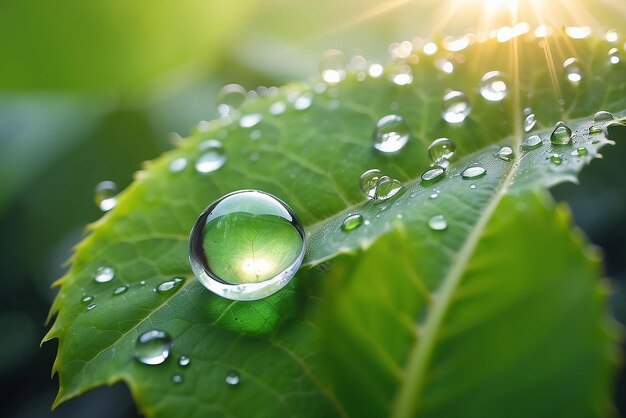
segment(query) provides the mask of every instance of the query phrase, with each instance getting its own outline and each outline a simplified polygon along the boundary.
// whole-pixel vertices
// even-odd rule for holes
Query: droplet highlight
[[[345,55],[341,51],[334,49],[325,52],[322,56],[320,62],[321,78],[328,84],[334,85],[344,80],[347,74],[348,66]]]
[[[583,78],[583,72],[581,66],[576,58],[570,57],[564,61],[563,65],[563,69],[566,77],[569,82],[575,85],[579,84]]]
[[[224,196],[210,205],[201,213],[192,230],[190,237],[190,264],[195,275],[202,284],[213,293],[232,300],[255,300],[264,298],[278,291],[290,281],[297,271],[304,257],[304,229],[294,211],[285,203],[270,194],[256,190],[241,190]]]

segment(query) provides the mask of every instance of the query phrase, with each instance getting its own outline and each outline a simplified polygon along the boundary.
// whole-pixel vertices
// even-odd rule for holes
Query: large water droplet
[[[363,221],[363,217],[359,214],[351,214],[353,215],[348,215],[343,221],[341,225],[341,229],[344,231],[351,231],[356,229],[362,225]]]
[[[438,138],[431,143],[428,148],[428,152],[431,159],[434,163],[440,166],[444,167],[448,165],[448,160],[452,158],[456,149],[456,145],[452,141],[447,138]]]
[[[463,179],[472,179],[480,177],[486,174],[486,170],[483,167],[479,166],[473,166],[466,168],[461,174]]]
[[[537,148],[542,145],[542,141],[540,137],[537,135],[531,135],[522,142],[522,148],[526,150],[534,149]]]
[[[180,277],[176,277],[171,280],[166,281],[159,284],[155,290],[158,293],[162,295],[170,295],[176,292],[184,282],[184,279]]]
[[[117,203],[117,198],[118,188],[117,184],[111,181],[102,181],[96,185],[95,190],[95,201],[97,206],[104,212],[108,211],[115,207]]]
[[[329,84],[336,84],[345,79],[348,67],[346,57],[341,51],[333,49],[325,52],[322,56],[320,62],[320,68],[322,79]]]
[[[172,375],[172,379],[171,377],[173,383],[178,384],[182,383],[184,381],[184,377],[182,375],[178,374],[176,374]]]
[[[504,161],[509,162],[514,159],[514,152],[512,148],[508,146],[503,146],[496,154],[497,157]]]
[[[493,101],[502,101],[507,95],[507,90],[506,79],[502,73],[498,71],[490,71],[482,76],[480,87],[480,93],[486,100]]]
[[[226,383],[231,386],[235,386],[239,384],[240,380],[240,377],[237,371],[233,370],[230,370],[227,374],[225,378]]]
[[[583,77],[583,72],[581,66],[576,58],[570,57],[564,61],[563,66],[566,78],[573,84],[579,84]]]
[[[551,143],[557,145],[565,145],[571,142],[572,133],[571,129],[567,126],[561,121],[556,124],[555,128],[551,134],[550,139]]]
[[[374,199],[382,201],[386,200],[392,197],[398,193],[402,188],[402,184],[399,180],[392,178],[388,176],[381,176],[376,185]]]
[[[432,182],[439,179],[443,178],[443,176],[445,172],[444,168],[443,168],[439,166],[435,166],[428,169],[421,175],[421,179],[425,182]]]
[[[204,174],[212,172],[220,168],[225,164],[227,157],[221,142],[214,139],[213,139],[202,142],[198,147],[199,151],[203,152],[196,162],[195,167],[197,172]]]
[[[537,121],[536,117],[534,113],[530,113],[525,117],[523,125],[524,132],[530,132],[536,125]]]
[[[120,295],[128,291],[129,287],[128,285],[121,285],[123,286],[116,287],[113,292],[113,295],[118,296],[116,295]]]
[[[187,367],[191,363],[191,359],[190,357],[185,355],[181,355],[178,361],[179,366],[183,367]]]
[[[246,99],[247,95],[246,90],[241,86],[237,84],[228,84],[221,88],[217,96],[217,111],[222,115],[229,115],[234,110],[239,109]]]
[[[402,117],[394,114],[390,114],[380,118],[377,122],[373,137],[375,149],[385,153],[390,153],[397,152],[405,146],[409,138],[409,130],[408,126]]]
[[[445,215],[440,214],[436,215],[435,215],[428,220],[428,225],[432,230],[441,231],[447,229],[448,225],[447,221],[444,216]]]
[[[467,97],[463,92],[451,90],[445,93],[443,97],[443,105],[442,118],[449,123],[459,123],[464,121],[471,111],[471,106]]]
[[[206,288],[219,295],[232,300],[257,300],[268,296],[278,291],[290,281],[298,270],[304,256],[304,228],[294,212],[283,202],[270,194],[256,190],[241,190],[227,195],[214,202],[201,213],[192,230],[190,237],[190,264],[195,275]]]
[[[364,172],[360,177],[359,182],[361,191],[369,198],[372,199],[374,198],[378,181],[382,175],[381,171],[377,169],[371,169]]]
[[[593,116],[593,121],[596,122],[603,122],[613,120],[614,118],[613,114],[607,111],[597,111]]]
[[[157,330],[151,330],[140,335],[136,342],[134,356],[141,363],[148,365],[157,365],[162,363],[169,357],[172,341],[171,337],[166,332]]]
[[[94,277],[96,282],[101,283],[105,283],[110,281],[114,278],[115,272],[113,268],[111,267],[106,266],[102,266],[97,268],[96,272]]]

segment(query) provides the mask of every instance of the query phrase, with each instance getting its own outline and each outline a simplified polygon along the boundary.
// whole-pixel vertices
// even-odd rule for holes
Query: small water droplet
[[[577,149],[572,151],[570,154],[570,155],[575,156],[583,156],[588,154],[588,152],[587,148],[583,147],[578,147]]]
[[[371,169],[364,172],[360,177],[359,182],[361,191],[370,199],[374,198],[378,181],[382,175],[381,171],[377,169]]]
[[[182,171],[187,167],[188,161],[185,157],[179,157],[172,160],[169,165],[169,171],[173,173],[177,173]]]
[[[381,176],[378,181],[376,185],[374,199],[381,201],[387,200],[397,194],[402,188],[402,184],[399,180],[392,178],[388,176]]]
[[[97,306],[95,303],[90,303],[89,306],[88,304],[86,309],[89,311],[93,309]]]
[[[389,67],[388,70],[391,81],[395,84],[402,86],[411,84],[413,80],[413,76],[412,74],[411,67],[405,64],[397,64]]]
[[[237,371],[233,370],[230,370],[227,374],[225,378],[226,383],[231,386],[235,386],[239,384],[240,380],[240,377]]]
[[[173,383],[178,384],[182,383],[184,381],[184,377],[182,375],[178,374],[174,374],[171,379]]]
[[[181,355],[178,361],[179,366],[184,367],[185,367],[189,366],[191,362],[191,358],[190,357],[185,355]]]
[[[250,139],[255,140],[257,140],[261,138],[262,134],[260,130],[256,129],[250,133]]]
[[[429,197],[431,199],[435,199],[439,197],[439,193],[437,192],[432,193]]]
[[[390,114],[383,117],[377,121],[373,136],[374,142],[374,148],[385,153],[393,153],[398,151],[405,146],[409,139],[409,130],[408,126],[402,117],[394,114]]]
[[[219,169],[225,164],[227,157],[221,142],[215,139],[211,139],[203,142],[198,146],[198,150],[204,153],[198,158],[195,164],[196,171],[202,174],[209,173]]]
[[[514,152],[512,148],[508,146],[503,146],[496,154],[496,156],[500,159],[504,161],[509,162],[515,157]]]
[[[454,70],[454,66],[452,62],[447,59],[440,59],[435,61],[435,67],[447,74],[451,74]]]
[[[549,159],[552,163],[556,165],[560,165],[562,162],[563,161],[562,158],[560,154],[554,154],[550,155]]]
[[[149,365],[156,365],[161,364],[169,357],[172,341],[171,337],[166,332],[157,330],[151,330],[140,335],[136,342],[134,354],[135,359],[144,364]]]
[[[522,148],[526,150],[529,150],[537,148],[541,146],[542,142],[541,138],[537,135],[531,135],[522,142]]]
[[[576,58],[570,57],[563,62],[563,67],[566,77],[572,84],[576,84],[580,83],[583,78],[583,74],[581,66]]]
[[[566,145],[570,143],[572,136],[572,130],[561,121],[559,121],[556,125],[553,131],[550,136],[550,140],[552,144],[557,145]]]
[[[217,96],[217,110],[220,115],[229,115],[233,111],[239,109],[246,99],[247,95],[246,90],[241,86],[237,84],[228,84],[221,88]]]
[[[111,267],[106,266],[102,266],[97,268],[96,272],[94,277],[96,282],[101,283],[105,283],[110,281],[114,278],[115,272],[113,268]]]
[[[170,295],[176,292],[180,288],[184,281],[184,279],[180,277],[176,277],[171,280],[166,281],[159,284],[155,290],[158,294],[163,295]]]
[[[482,76],[480,87],[480,93],[486,100],[493,101],[502,101],[507,95],[507,90],[506,79],[502,73],[498,71],[489,71]]]
[[[94,297],[89,295],[86,295],[81,298],[81,303],[85,305],[89,304],[90,303],[94,300]]]
[[[618,64],[621,60],[621,56],[618,49],[614,47],[609,50],[608,55],[609,63],[613,65]]]
[[[530,113],[525,117],[523,125],[524,132],[529,132],[536,126],[537,122],[537,121],[536,117],[534,113]]]
[[[447,229],[448,225],[447,221],[444,216],[445,215],[439,214],[435,215],[428,220],[428,226],[433,230],[437,231],[441,231]]]
[[[283,101],[279,101],[275,102],[270,106],[269,111],[272,115],[279,115],[285,112],[287,107],[285,102]]]
[[[311,106],[313,99],[313,94],[309,92],[305,93],[304,93],[297,98],[294,102],[294,108],[297,110],[303,110],[307,109]]]
[[[433,166],[425,171],[421,176],[421,179],[425,182],[432,182],[436,180],[440,180],[443,176],[445,172],[445,171],[442,167],[438,166]]]
[[[320,59],[320,66],[321,76],[324,81],[329,84],[336,84],[345,79],[348,68],[346,57],[341,51],[334,49],[325,52]]]
[[[341,225],[341,229],[344,231],[351,231],[358,228],[362,224],[363,220],[363,217],[359,214],[351,214],[353,215],[348,215],[343,221]]]
[[[113,294],[114,295],[120,295],[126,292],[129,288],[129,286],[127,285],[122,285],[124,286],[120,286],[114,289]]]
[[[614,118],[613,114],[607,111],[597,111],[593,116],[593,121],[596,122],[603,122],[613,120]]]
[[[473,166],[466,168],[461,174],[462,178],[467,179],[472,179],[480,177],[486,174],[486,170],[483,167],[479,166]]]
[[[144,280],[142,280],[139,282],[140,286],[144,286],[146,285],[146,281]]]
[[[96,204],[103,212],[107,212],[115,207],[117,203],[117,198],[118,188],[117,184],[111,181],[102,181],[96,185],[95,190],[95,200]]]
[[[474,184],[471,184],[470,187],[470,189],[475,189],[478,187]]]
[[[435,164],[443,167],[447,166],[448,160],[452,158],[456,149],[456,145],[452,141],[447,138],[437,138],[429,145],[428,150],[429,156]]]
[[[296,214],[283,202],[270,194],[256,190],[241,190],[226,195],[209,205],[199,216],[191,232],[189,245],[190,253],[189,259],[194,274],[205,287],[214,293],[235,300],[255,300],[264,298],[277,292],[291,280],[297,271],[304,256],[304,229]]]
[[[449,123],[460,123],[464,121],[471,111],[471,106],[467,97],[465,94],[459,91],[452,90],[445,93],[443,97],[443,105],[442,118]]]

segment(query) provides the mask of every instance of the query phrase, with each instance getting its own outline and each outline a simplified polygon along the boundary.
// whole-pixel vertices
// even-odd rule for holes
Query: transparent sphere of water
[[[292,209],[285,203],[272,195],[258,190],[242,190],[228,194],[214,202],[201,213],[192,229],[189,242],[191,268],[200,282],[213,293],[232,300],[255,300],[267,297],[284,287],[294,276],[303,260],[305,247],[303,226]]]
[[[507,95],[507,86],[505,77],[500,71],[490,71],[483,75],[481,80],[480,91],[481,95],[487,100],[492,101],[502,101]]]
[[[443,103],[442,118],[449,123],[460,123],[464,121],[471,111],[471,106],[469,100],[465,94],[465,93],[458,91],[452,90],[446,92],[443,97]]]
[[[169,357],[172,343],[170,335],[163,331],[157,330],[151,330],[140,335],[136,342],[134,357],[140,362],[147,365],[155,365],[162,364]]]
[[[374,148],[384,153],[391,153],[396,152],[403,148],[407,143],[409,139],[409,129],[407,124],[401,116],[393,114],[389,114],[379,119],[376,125],[374,133]]]

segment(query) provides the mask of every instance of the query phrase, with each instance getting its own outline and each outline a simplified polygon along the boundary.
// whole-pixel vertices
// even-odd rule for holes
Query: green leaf
[[[273,96],[250,100],[240,109],[243,115],[260,115],[255,126],[225,117],[200,128],[177,148],[149,164],[119,198],[117,207],[90,227],[91,233],[77,248],[70,271],[58,282],[62,286],[50,313],[58,315],[46,339],[59,338],[59,352],[53,370],[59,373],[60,389],[55,405],[98,385],[125,380],[146,416],[312,416],[421,415],[502,416],[500,406],[481,410],[492,404],[509,404],[521,416],[555,416],[563,407],[563,393],[571,393],[578,414],[597,415],[605,403],[611,367],[603,301],[597,297],[599,268],[565,218],[546,197],[545,188],[562,181],[574,181],[579,170],[597,156],[599,148],[611,142],[601,133],[590,133],[591,115],[602,108],[626,116],[626,79],[622,64],[610,65],[606,55],[610,45],[594,38],[575,42],[558,34],[546,39],[518,38],[508,42],[485,40],[456,53],[418,54],[410,59],[413,83],[400,86],[389,80],[409,63],[391,63],[382,79],[351,74],[336,86],[293,84]],[[214,200],[231,191],[252,188],[262,189],[286,201],[302,219],[307,233],[306,265],[288,287],[268,298],[254,302],[232,302],[210,293],[193,278],[188,263],[188,234],[199,213]],[[373,148],[372,135],[377,119],[392,112],[403,116],[412,134],[406,146],[396,155],[383,155]],[[168,332],[173,339],[171,358],[160,366],[146,366],[133,359],[135,343],[141,333],[155,329]],[[450,137],[457,145],[457,154],[441,182],[422,184],[420,176],[430,163],[426,149],[434,137]],[[375,167],[406,184],[402,192],[385,202],[366,201],[358,187],[360,173]],[[450,125],[441,119],[443,93],[448,87],[466,92],[473,109],[463,124]],[[207,139],[222,139],[227,156],[227,163],[216,171],[202,175],[193,168]],[[502,102],[489,102],[481,98],[478,86],[483,73],[497,69],[507,73],[508,97]],[[522,149],[522,108],[529,106],[537,114],[543,146],[530,150]],[[584,76],[578,86],[568,85],[560,69],[565,57],[559,55],[565,42],[580,60]],[[571,145],[550,145],[549,137],[555,122],[562,117],[575,133]],[[153,289],[175,276],[187,279],[177,292],[163,295]],[[348,233],[339,228],[345,216],[357,213],[365,218],[362,226]],[[116,277],[105,284],[93,280],[100,266],[113,267]],[[465,179],[459,174],[474,164],[487,169],[481,178]],[[428,220],[443,214],[449,226],[441,232],[429,229]],[[494,155],[502,145],[511,145],[517,157],[506,162]],[[457,65],[452,75],[438,70],[436,64],[445,57]],[[240,383],[233,387],[224,382],[231,369],[239,373]],[[184,157],[188,163],[183,170],[171,172],[170,163]],[[192,364],[184,369],[176,362],[180,355],[191,356]],[[279,100],[287,105],[285,113],[270,111]],[[80,302],[84,295],[94,297],[92,310]],[[129,285],[127,292],[113,297],[115,287]],[[414,329],[423,329],[424,339],[415,341]],[[560,166],[549,160],[556,152],[562,160]],[[171,376],[181,374],[185,382],[174,384]],[[341,253],[357,254],[333,263]],[[457,354],[449,340],[466,349]],[[587,154],[572,155],[572,151],[584,147]],[[550,56],[540,45],[552,45]],[[557,386],[559,396],[547,397]],[[590,363],[578,364],[583,355]],[[561,86],[555,93],[553,79]]]

